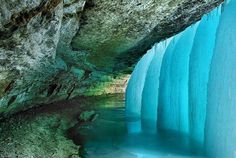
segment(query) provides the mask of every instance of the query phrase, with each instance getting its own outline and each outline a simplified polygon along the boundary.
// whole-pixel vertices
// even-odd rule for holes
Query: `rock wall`
[[[40,104],[53,102],[57,100],[68,99],[74,96],[81,95],[97,95],[107,93],[123,93],[129,76],[125,72],[132,70],[133,66],[139,58],[153,43],[170,36],[199,20],[202,15],[221,3],[223,0],[204,0],[200,1],[194,0],[179,0],[175,1],[169,0],[125,0],[119,1],[102,0],[1,0],[0,13],[0,116],[5,116]]]
[[[20,108],[18,105],[23,105],[29,100],[34,100],[39,95],[41,95],[41,90],[44,86],[45,82],[49,76],[51,71],[55,71],[52,68],[56,53],[57,44],[60,36],[61,21],[63,14],[63,3],[59,0],[52,0],[48,1],[42,0],[23,0],[19,1],[13,0],[2,0],[0,8],[0,34],[1,32],[0,44],[0,98],[1,96],[0,105],[1,112],[6,110]]]

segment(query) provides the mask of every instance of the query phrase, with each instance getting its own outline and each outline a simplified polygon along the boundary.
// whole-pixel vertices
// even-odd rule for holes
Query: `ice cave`
[[[131,0],[19,0],[1,0],[0,11],[0,158],[236,158],[236,6],[236,0]]]

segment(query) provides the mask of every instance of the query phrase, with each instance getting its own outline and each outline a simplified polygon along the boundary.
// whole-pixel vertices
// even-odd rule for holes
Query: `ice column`
[[[160,72],[162,61],[163,56],[171,38],[162,42],[155,44],[152,49],[155,53],[155,54],[151,62],[148,70],[147,73],[145,81],[145,85],[143,91],[142,98],[142,102],[141,115],[143,120],[154,122],[154,123],[156,127],[157,116],[158,98],[159,80]]]
[[[211,157],[216,158],[236,158],[236,34],[236,0],[232,0],[224,6],[224,10],[222,14],[217,34],[216,45],[214,50],[214,54],[212,59],[211,70],[209,75],[208,94],[208,100],[206,122],[205,136],[206,142],[206,149]]]
[[[209,14],[204,16],[201,21],[197,30],[195,37],[191,55],[190,54],[189,69],[189,113],[190,133],[193,138],[198,142],[203,143],[204,138],[205,118],[206,114],[207,94],[207,87],[208,79],[210,68],[211,61],[215,44],[216,35],[216,31],[219,23],[220,15],[221,10],[217,8]]]
[[[189,131],[188,106],[188,88],[189,66],[189,58],[192,47],[195,34],[198,24],[187,28],[176,42],[174,40],[168,47],[166,53],[164,57],[161,72],[160,84],[159,95],[158,119],[159,128],[160,128],[178,131],[187,133]]]
[[[151,50],[147,52],[138,63],[135,68],[132,74],[127,87],[126,92],[126,115],[129,116],[141,116],[141,110],[142,94],[146,76],[147,71],[151,61],[155,53],[155,51],[153,50]]]
[[[155,54],[152,60],[148,69],[145,81],[145,84],[142,95],[142,106],[141,110],[142,124],[142,131],[146,133],[156,133],[157,127],[157,120],[158,100],[159,78],[162,60],[163,57],[166,49],[169,43],[172,38],[171,38],[156,44],[152,47],[152,49],[155,53]]]

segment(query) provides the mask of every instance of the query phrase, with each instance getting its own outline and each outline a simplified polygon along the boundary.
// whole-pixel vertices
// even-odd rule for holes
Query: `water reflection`
[[[157,131],[154,125],[155,121],[154,122],[147,120],[141,120],[136,117],[130,118],[126,118],[124,108],[119,108],[110,108],[98,109],[99,117],[95,122],[83,124],[79,129],[79,133],[78,138],[75,137],[74,139],[79,139],[83,138],[84,141],[85,155],[86,158],[191,158],[202,157],[203,153],[200,147],[185,135],[180,134],[169,131]]]

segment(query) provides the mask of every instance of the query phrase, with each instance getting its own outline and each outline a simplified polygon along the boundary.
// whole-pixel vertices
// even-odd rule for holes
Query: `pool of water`
[[[96,107],[98,107],[97,112],[99,116],[96,121],[88,123],[82,124],[77,131],[79,132],[73,139],[82,143],[84,150],[84,157],[87,158],[198,158],[203,157],[203,152],[201,149],[201,147],[191,140],[188,136],[169,131],[157,131],[152,122],[150,121],[142,121],[137,118],[125,118],[124,100],[113,100],[109,99],[108,101],[100,101]],[[105,104],[103,106],[99,104]]]

